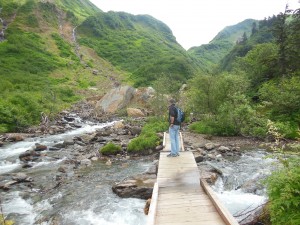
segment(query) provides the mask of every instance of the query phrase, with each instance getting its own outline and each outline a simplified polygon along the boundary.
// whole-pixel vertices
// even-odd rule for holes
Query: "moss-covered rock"
[[[110,142],[107,144],[98,151],[104,155],[115,155],[121,152],[122,148],[121,150],[121,146],[115,144],[111,142]]]

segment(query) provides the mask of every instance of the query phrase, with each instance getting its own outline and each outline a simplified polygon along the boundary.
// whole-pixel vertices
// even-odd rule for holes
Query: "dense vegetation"
[[[287,9],[286,12],[259,22],[258,28],[253,27],[250,37],[244,35],[240,42],[238,42],[231,52],[221,62],[217,74],[201,74],[191,79],[189,83],[190,88],[187,94],[188,101],[187,108],[191,111],[198,115],[201,120],[190,127],[198,132],[222,135],[241,135],[263,137],[267,135],[266,125],[268,119],[275,121],[276,125],[286,138],[295,138],[299,137],[300,111],[300,80],[299,49],[300,45],[299,40],[299,28],[300,24],[299,11],[291,12]]]
[[[283,224],[292,225],[300,223],[300,213],[299,209],[300,199],[299,191],[300,187],[300,160],[299,156],[295,155],[287,155],[285,150],[282,146],[283,138],[281,134],[278,129],[272,121],[268,121],[267,125],[268,127],[268,133],[275,140],[271,146],[273,153],[268,157],[276,158],[278,168],[269,177],[264,180],[264,184],[266,185],[267,191],[269,197],[269,201],[266,208],[269,213],[270,217],[268,220],[270,220],[271,224],[276,225]]]
[[[78,31],[80,35],[80,43],[95,49],[100,56],[106,58],[116,66],[126,71],[130,74],[130,81],[136,86],[147,86],[160,77],[171,74],[172,78],[181,83],[185,82],[189,78],[190,78],[200,70],[199,64],[197,60],[189,55],[177,42],[171,31],[166,25],[150,16],[146,15],[139,15],[135,16],[124,12],[110,12],[106,13],[98,13],[97,15],[90,17],[79,26]]]

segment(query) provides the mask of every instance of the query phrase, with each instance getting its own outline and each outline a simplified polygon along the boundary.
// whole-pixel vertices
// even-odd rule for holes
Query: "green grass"
[[[137,137],[131,140],[127,148],[128,153],[140,153],[142,154],[146,152],[146,150],[153,149],[157,146],[158,146],[161,140],[160,139],[156,133],[161,132],[167,130],[168,125],[167,122],[163,121],[160,119],[156,118],[152,118],[145,124],[140,135]]]
[[[121,146],[115,144],[111,142],[108,143],[103,147],[99,150],[101,154],[102,153],[104,155],[115,155],[121,152],[122,148],[121,150]]]

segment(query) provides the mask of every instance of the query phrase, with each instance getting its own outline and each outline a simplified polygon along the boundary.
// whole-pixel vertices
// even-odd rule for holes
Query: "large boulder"
[[[154,174],[141,174],[136,176],[135,176],[124,181],[120,183],[113,185],[112,189],[114,193],[123,198],[134,198],[147,199],[151,198],[154,184],[156,181],[156,175]]]
[[[127,115],[130,117],[145,117],[145,115],[142,111],[142,110],[135,108],[127,108]]]
[[[132,87],[128,86],[120,86],[122,87],[115,88],[105,95],[101,100],[96,103],[96,108],[95,106],[96,111],[107,113],[114,113],[118,110],[122,109],[129,104],[134,95],[135,91],[136,90]]]

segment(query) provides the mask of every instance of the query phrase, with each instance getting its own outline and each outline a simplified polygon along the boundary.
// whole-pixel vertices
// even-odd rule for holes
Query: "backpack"
[[[176,117],[177,122],[181,123],[184,122],[185,118],[185,114],[184,111],[182,111],[179,107],[175,107],[177,111],[177,119]]]

